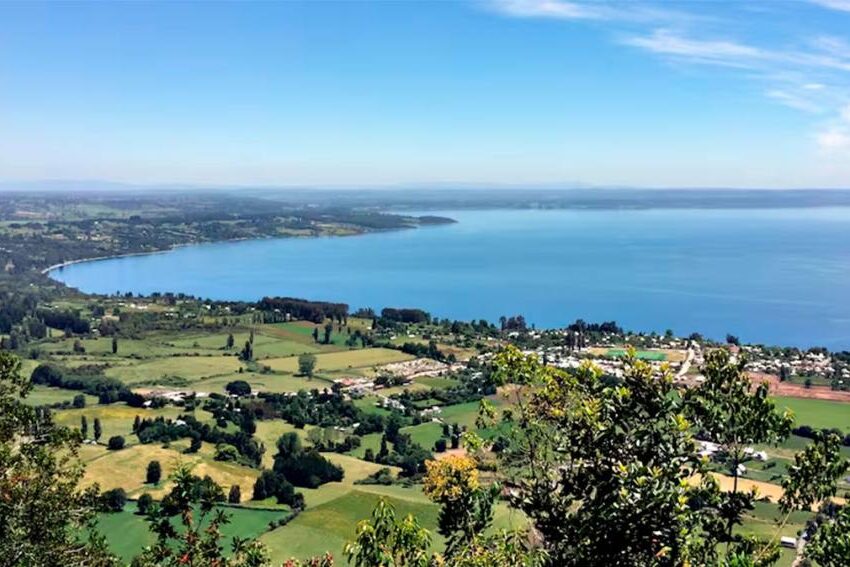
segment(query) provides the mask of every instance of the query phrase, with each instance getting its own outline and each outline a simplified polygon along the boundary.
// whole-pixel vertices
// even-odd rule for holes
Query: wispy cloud
[[[736,25],[702,25],[708,20],[702,15],[682,13],[673,14],[645,2],[600,2],[577,0],[491,0],[490,6],[501,14],[511,17],[603,22],[613,31],[613,41],[679,64],[721,67],[739,72],[742,80],[759,82],[767,99],[795,110],[830,118],[820,124],[814,137],[818,147],[832,151],[850,149],[850,44],[845,38],[832,35],[801,35],[797,37],[764,34],[762,29],[749,29],[745,20],[727,21]],[[813,3],[828,9],[850,12],[850,0],[809,0]],[[717,34],[717,29],[734,30],[734,34]],[[713,23],[724,22],[715,18]],[[777,37],[783,37],[781,44]]]
[[[508,16],[523,18],[542,18],[579,21],[646,22],[659,22],[680,20],[686,17],[681,13],[638,2],[621,2],[562,0],[491,0],[488,4],[495,11]]]
[[[657,29],[646,35],[637,35],[628,37],[622,40],[623,44],[643,49],[654,53],[699,63],[745,68],[754,66],[752,62],[767,59],[770,55],[755,47],[733,41],[720,39],[716,40],[705,40],[690,38],[675,32],[664,29]]]
[[[850,12],[850,0],[810,0],[815,4],[827,8],[835,10],[844,11]]]
[[[809,97],[784,89],[771,89],[766,91],[766,96],[784,105],[794,109],[810,113],[819,113],[823,111],[823,107],[812,101]],[[800,88],[805,89],[805,84]]]

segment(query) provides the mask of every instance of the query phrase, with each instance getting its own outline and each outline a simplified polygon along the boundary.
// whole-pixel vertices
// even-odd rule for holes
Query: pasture
[[[147,522],[144,517],[137,514],[135,502],[128,502],[123,512],[103,513],[98,516],[98,529],[106,538],[112,551],[125,563],[129,563],[132,558],[140,552],[142,548],[155,542],[155,536],[149,531]],[[233,537],[248,538],[255,538],[267,530],[269,523],[278,519],[284,515],[284,511],[261,510],[229,506],[221,506],[232,521],[222,526],[223,542],[226,555],[229,551]]]
[[[167,419],[173,419],[185,411],[180,408],[169,406],[155,410],[151,409],[134,408],[122,403],[106,405],[93,405],[85,408],[62,410],[54,412],[54,418],[57,424],[73,428],[79,430],[82,416],[86,416],[88,423],[89,438],[93,438],[93,427],[95,418],[100,420],[103,432],[100,442],[105,443],[111,436],[120,435],[125,437],[127,444],[137,443],[137,438],[132,433],[132,426],[136,416],[147,418],[163,417]]]
[[[309,381],[304,377],[276,373],[270,374],[245,372],[224,375],[200,380],[191,384],[192,389],[199,392],[211,392],[224,393],[227,383],[236,380],[244,380],[250,384],[253,392],[268,392],[275,393],[296,392],[300,390],[309,390],[315,388],[321,389],[326,387],[330,387],[331,383],[316,377]]]
[[[103,491],[119,487],[124,489],[130,497],[137,497],[146,492],[151,494],[155,499],[160,499],[171,489],[171,483],[165,479],[181,464],[189,465],[192,469],[192,473],[202,477],[208,475],[227,491],[234,483],[240,486],[243,499],[249,499],[252,493],[254,483],[259,474],[259,470],[232,463],[219,462],[212,459],[212,448],[207,445],[203,451],[195,454],[183,454],[178,445],[168,449],[156,444],[137,444],[118,451],[109,451],[102,447],[85,447],[81,455],[87,461],[83,485],[89,485],[97,483]],[[156,486],[145,484],[146,467],[151,460],[160,461],[163,481]]]
[[[786,409],[791,410],[794,414],[796,426],[807,425],[817,429],[826,429],[837,428],[846,433],[850,433],[850,403],[835,401],[786,397],[774,397],[777,409],[781,410]]]
[[[40,385],[35,385],[24,400],[24,403],[31,406],[50,405],[65,402],[71,402],[75,396],[82,392],[61,388],[56,388]],[[85,395],[86,405],[94,405],[98,403],[98,398],[90,395]]]
[[[324,372],[369,368],[380,365],[414,359],[414,357],[396,350],[380,348],[373,348],[369,349],[355,350],[316,354],[317,363],[315,371],[319,373]],[[295,374],[298,370],[298,357],[287,357],[265,360],[263,364],[270,366],[273,370]]]
[[[216,355],[214,356],[184,356],[160,358],[129,366],[111,367],[106,370],[106,375],[119,379],[129,385],[143,382],[147,384],[155,384],[158,380],[169,377],[177,377],[192,381],[224,374],[231,374],[235,372],[242,366],[242,362],[235,356],[228,356]]]

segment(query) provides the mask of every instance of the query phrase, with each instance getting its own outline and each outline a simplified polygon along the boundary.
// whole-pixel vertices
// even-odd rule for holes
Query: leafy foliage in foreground
[[[0,564],[37,566],[74,565],[106,566],[114,564],[114,558],[109,554],[103,541],[92,529],[98,504],[97,487],[82,490],[77,486],[84,472],[77,459],[77,450],[80,440],[78,434],[53,423],[48,414],[25,405],[21,400],[30,390],[30,381],[20,375],[20,361],[8,353],[0,352]],[[81,539],[83,533],[91,534]]]

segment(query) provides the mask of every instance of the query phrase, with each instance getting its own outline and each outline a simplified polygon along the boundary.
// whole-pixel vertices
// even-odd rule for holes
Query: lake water
[[[555,211],[509,210],[428,212],[453,217],[458,224],[340,238],[258,240],[184,247],[166,253],[77,264],[53,271],[52,276],[84,291],[102,293],[172,291],[219,299],[253,300],[265,296],[288,296],[344,302],[356,307],[420,307],[442,317],[498,321],[500,315],[522,314],[539,327],[563,326],[579,317],[589,321],[615,320],[628,329],[686,334],[695,331],[720,339],[730,332],[749,342],[805,346],[820,345],[835,349],[850,348],[850,207],[773,210],[733,210]]]

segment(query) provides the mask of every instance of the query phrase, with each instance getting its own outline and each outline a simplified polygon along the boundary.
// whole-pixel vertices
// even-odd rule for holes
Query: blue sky
[[[137,183],[237,185],[365,186],[449,184],[514,185],[607,185],[697,187],[850,187],[850,0],[634,2],[573,2],[554,0],[483,0],[475,1],[216,3],[0,3],[0,180],[97,179]]]

